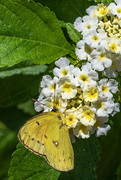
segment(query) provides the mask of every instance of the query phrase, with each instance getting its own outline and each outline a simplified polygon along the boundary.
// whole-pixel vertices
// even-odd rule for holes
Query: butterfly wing
[[[28,149],[34,153],[40,155],[44,156],[45,154],[44,139],[44,135],[46,131],[48,125],[51,120],[53,119],[53,115],[55,115],[51,112],[47,112],[49,113],[42,113],[34,117],[25,123],[19,131],[18,136],[18,138],[23,145]]]
[[[67,126],[57,119],[56,122],[51,121],[48,126],[44,137],[45,148],[46,156],[48,163],[53,167],[58,170],[63,171],[68,171],[74,168],[74,154],[70,139],[68,130]]]

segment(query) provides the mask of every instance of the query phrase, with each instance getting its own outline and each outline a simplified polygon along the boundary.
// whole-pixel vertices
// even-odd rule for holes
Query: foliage
[[[39,0],[0,0],[0,80],[0,114],[1,112],[0,126],[0,179],[4,180],[8,179],[13,180],[19,180],[26,179],[30,180],[39,179],[60,179],[73,179],[77,180],[79,179],[86,180],[88,179],[93,180],[97,178],[99,180],[116,179],[120,179],[121,175],[121,147],[120,138],[121,134],[120,130],[121,126],[120,117],[120,113],[110,120],[112,128],[107,137],[100,137],[99,139],[94,136],[86,140],[78,139],[76,143],[73,145],[75,156],[75,168],[71,171],[62,173],[54,169],[47,164],[43,157],[37,156],[26,149],[19,143],[18,146],[17,133],[24,122],[36,114],[33,107],[32,98],[37,98],[38,94],[39,84],[44,74],[51,74],[54,65],[54,61],[63,56],[67,56],[74,65],[72,58],[77,59],[74,52],[75,46],[72,40],[76,44],[81,37],[81,34],[76,31],[73,27],[73,23],[78,16],[82,16],[86,14],[86,9],[91,5],[95,5],[95,2],[111,2],[111,0],[93,1],[83,0],[85,1],[75,0],[55,0],[51,1]]]

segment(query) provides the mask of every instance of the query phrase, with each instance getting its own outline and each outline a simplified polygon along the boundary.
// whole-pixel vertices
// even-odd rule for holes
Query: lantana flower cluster
[[[77,57],[81,60],[85,60],[91,63],[91,67],[95,70],[99,71],[103,71],[103,73],[106,77],[111,78],[116,78],[121,70],[121,1],[119,0],[115,0],[115,2],[108,5],[107,6],[103,4],[99,4],[96,6],[90,6],[86,11],[88,15],[87,15],[83,17],[79,17],[75,20],[74,25],[75,29],[81,33],[83,37],[82,40],[81,40],[77,43],[76,52]]]
[[[116,93],[118,89],[118,84],[116,80],[112,79],[108,79],[106,78],[99,80],[97,72],[91,67],[91,63],[87,62],[86,64],[82,64],[81,69],[70,64],[70,60],[65,57],[62,57],[54,63],[56,66],[53,71],[53,78],[49,75],[44,75],[40,84],[41,90],[39,97],[35,103],[35,107],[36,111],[40,112],[40,111],[44,110],[44,112],[52,111],[52,107],[56,107],[65,117],[67,125],[71,133],[77,137],[84,138],[89,138],[91,134],[96,133],[96,136],[107,134],[108,130],[110,129],[110,125],[107,124],[110,115],[114,116],[115,113],[119,111],[119,103],[114,103],[113,94],[111,93]]]
[[[99,4],[96,6],[90,6],[86,11],[88,15],[83,17],[79,17],[75,20],[74,24],[74,28],[81,33],[83,38],[77,43],[76,47],[75,52],[79,60],[83,60],[81,68],[77,67],[74,67],[74,65],[70,64],[70,60],[65,57],[61,57],[60,59],[55,62],[56,67],[53,70],[53,78],[49,75],[43,76],[40,86],[41,92],[38,99],[35,103],[35,110],[39,112],[43,110],[45,112],[52,111],[53,107],[54,107],[65,116],[66,124],[68,126],[71,136],[74,137],[74,135],[79,138],[89,138],[91,134],[95,133],[97,137],[102,135],[106,135],[110,129],[109,120],[110,116],[114,116],[119,110],[119,104],[114,102],[113,93],[116,93],[118,90],[118,82],[113,78],[116,78],[121,70],[121,4],[120,0],[115,0],[115,3],[110,3],[109,5]],[[98,76],[100,73],[100,79]]]

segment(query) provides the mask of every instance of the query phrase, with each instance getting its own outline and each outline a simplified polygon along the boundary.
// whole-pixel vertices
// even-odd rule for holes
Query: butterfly
[[[56,169],[60,171],[68,171],[73,169],[74,167],[74,154],[72,146],[70,139],[69,132],[68,128],[66,124],[66,120],[62,113],[61,113],[55,109],[54,109],[50,112],[45,112],[35,116],[26,122],[21,128],[18,133],[18,138],[21,143],[28,149],[34,153],[38,155],[43,156],[50,165]]]

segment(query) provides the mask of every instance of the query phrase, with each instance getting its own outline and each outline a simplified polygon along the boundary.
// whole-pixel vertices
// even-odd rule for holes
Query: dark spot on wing
[[[59,115],[57,116],[59,120],[62,120],[62,117]]]
[[[40,124],[37,120],[36,123],[37,125],[41,125]]]
[[[53,140],[54,145],[57,147],[59,146],[59,142],[57,141],[55,141]]]
[[[23,132],[26,134],[27,134],[27,132]]]
[[[37,143],[40,143],[40,141],[37,141]]]
[[[63,152],[63,157],[64,155],[64,150]]]
[[[44,146],[44,142],[42,145]]]
[[[30,139],[34,141],[34,138]]]
[[[61,125],[60,124],[59,129],[61,129],[62,128],[64,124],[62,122]]]
[[[71,159],[70,155],[68,159]]]
[[[64,161],[65,163],[65,158]]]
[[[45,135],[44,136],[47,140],[47,136]]]

